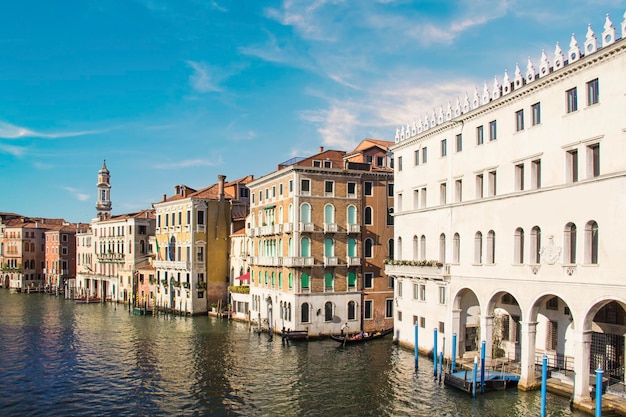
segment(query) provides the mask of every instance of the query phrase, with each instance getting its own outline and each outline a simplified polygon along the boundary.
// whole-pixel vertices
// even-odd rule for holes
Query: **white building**
[[[554,370],[574,377],[575,404],[590,399],[590,376],[601,365],[611,384],[623,385],[626,290],[620,267],[625,245],[626,222],[620,217],[626,210],[626,117],[626,20],[621,23],[621,40],[607,15],[603,31],[597,38],[590,26],[580,47],[573,34],[568,50],[562,51],[558,44],[550,60],[545,52],[538,66],[529,61],[525,69],[517,68],[512,79],[505,72],[504,79],[456,102],[419,121],[398,129],[392,150],[395,161],[395,259],[386,266],[387,274],[395,277],[395,338],[406,347],[414,345],[414,324],[418,325],[420,351],[432,352],[436,328],[440,352],[445,340],[445,356],[451,355],[453,334],[457,336],[456,356],[480,349],[481,340],[486,341],[487,362],[499,356],[521,364],[521,389],[536,387],[535,365],[546,353]]]

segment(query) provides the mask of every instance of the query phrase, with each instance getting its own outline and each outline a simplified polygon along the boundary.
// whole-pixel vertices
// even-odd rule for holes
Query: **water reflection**
[[[283,344],[278,336],[273,339],[251,332],[246,324],[201,317],[147,317],[130,315],[126,309],[109,305],[80,305],[50,296],[12,294],[0,289],[0,387],[4,388],[0,401],[0,414],[5,415],[48,415],[52,416],[111,415],[159,415],[324,416],[333,415],[356,416],[523,416],[539,414],[540,400],[537,392],[494,392],[475,398],[443,386],[433,380],[432,363],[423,357],[416,373],[412,353],[391,344],[389,339],[344,348],[329,340]],[[570,412],[567,399],[550,396],[548,416],[582,416],[586,414]]]

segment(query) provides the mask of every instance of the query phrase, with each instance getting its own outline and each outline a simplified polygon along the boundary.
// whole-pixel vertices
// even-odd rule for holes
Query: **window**
[[[531,106],[532,118],[532,124],[533,126],[537,125],[541,123],[541,111],[540,102],[536,103]]]
[[[490,141],[493,141],[497,139],[497,124],[495,120],[489,123],[490,133]]]
[[[332,168],[332,161],[328,160],[325,160],[324,163],[324,168]]]
[[[301,322],[304,323],[308,323],[310,319],[309,317],[310,315],[310,311],[309,304],[307,303],[303,303],[301,306]]]
[[[445,334],[445,323],[440,321],[439,323],[438,321],[438,330],[441,335]]]
[[[554,296],[556,297],[552,297],[546,301],[546,309],[549,310],[558,311],[558,297]]]
[[[420,317],[420,327],[425,329],[426,325],[425,317]]]
[[[442,286],[440,286],[439,289],[439,304],[445,304],[446,302],[446,288]]]
[[[598,225],[595,221],[591,221],[586,224],[585,231],[585,262],[588,264],[598,264]]]
[[[482,125],[476,128],[476,144],[478,145],[482,145],[484,142],[484,129]]]
[[[347,312],[348,320],[356,320],[356,303],[353,301],[349,301],[348,304],[347,309],[348,311]]]
[[[457,264],[460,262],[460,235],[456,232],[453,237],[453,255],[452,253],[453,258],[452,261]]]
[[[530,260],[531,264],[540,264],[541,240],[541,232],[540,227],[536,226],[531,229],[530,242],[530,254],[531,258]]]
[[[576,87],[566,91],[567,109],[566,107],[567,113],[571,113],[577,111],[577,89]]]
[[[456,181],[455,179],[455,202],[462,202],[462,181],[461,179],[457,179]]]
[[[364,275],[364,288],[372,288],[373,286],[373,282],[374,274],[371,272],[365,272]]]
[[[325,317],[325,321],[328,322],[332,320],[333,316],[333,306],[331,302],[326,302],[324,308]]]
[[[524,264],[524,231],[522,228],[518,228],[515,230],[514,241],[514,264]]]
[[[204,248],[202,247],[198,247],[197,250],[197,261],[200,262],[204,262]]]
[[[317,160],[313,160],[313,167],[321,167],[321,161]]]
[[[596,143],[588,146],[587,149],[587,160],[588,174],[588,178],[598,177],[600,174],[600,144]]]
[[[444,263],[446,262],[446,238],[445,234],[442,233],[440,236],[439,247],[439,262]]]
[[[413,299],[417,300],[418,298],[419,300],[419,293],[420,295],[419,288],[419,284],[413,284]]]
[[[426,258],[426,239],[425,235],[422,235],[420,238],[420,258],[421,260],[425,260]]]
[[[381,156],[377,156],[376,159],[376,164],[379,168],[380,167],[384,166],[384,158]]]
[[[524,189],[524,171],[525,173],[524,163],[520,163],[520,164],[515,165],[515,190],[518,191],[523,191]]]
[[[396,201],[397,201],[398,211],[401,212],[402,212],[403,199],[403,195],[402,193],[398,193]]]
[[[494,170],[495,171],[491,171],[488,173],[489,183],[489,196],[494,196],[497,194],[496,179],[497,179],[496,175],[496,171]]]
[[[487,255],[486,253],[487,259],[487,263],[490,264],[494,264],[495,262],[495,232],[492,230],[488,232],[487,239]]]
[[[482,233],[480,232],[476,232],[475,236],[474,245],[474,264],[478,265],[482,264],[483,242]]]
[[[364,246],[364,258],[370,258],[374,255],[372,255],[373,251],[373,241],[371,238],[367,238],[369,239],[366,239],[363,246]]]
[[[461,152],[462,150],[462,134],[457,134],[456,137],[456,152]]]
[[[578,150],[574,149],[567,152],[566,155],[566,181],[569,183],[573,183],[578,182]]]
[[[447,202],[447,185],[445,182],[440,184],[440,203],[441,205],[445,205]]]
[[[385,316],[387,318],[392,318],[393,316],[393,299],[386,299],[386,303]]]
[[[397,313],[397,321],[401,322],[402,320],[402,313],[403,312],[399,311]]]
[[[531,185],[532,189],[537,189],[541,188],[541,161],[542,160],[538,159],[531,162]]]
[[[365,182],[364,183],[364,187],[363,194],[366,196],[372,196],[373,194],[373,184],[371,181],[367,181]]]
[[[421,200],[421,208],[425,208],[426,206],[427,200],[426,187],[423,187],[420,192]]]
[[[480,174],[476,175],[476,198],[478,199],[483,198],[484,194],[484,179],[483,174]]]
[[[391,207],[387,209],[387,220],[386,222],[387,226],[393,226],[394,224],[394,219],[393,215],[394,211],[394,208]],[[401,198],[401,195],[398,196]]]
[[[399,156],[397,159],[398,163],[397,164],[398,171],[402,171],[402,156]]]
[[[354,271],[350,271],[348,274],[348,288],[354,290],[356,287],[356,278],[357,280],[356,274]]]
[[[393,199],[394,193],[394,184],[392,183],[388,183],[387,186],[387,197],[392,197]]]
[[[372,225],[373,219],[373,212],[372,207],[368,206],[364,208],[364,224],[367,225]]]
[[[564,264],[576,264],[576,227],[574,223],[569,223],[565,226],[564,235]]]
[[[279,184],[279,196],[283,196],[283,184],[281,184],[283,183]]]
[[[310,195],[310,180],[308,179],[302,179],[301,182],[301,194],[306,195]]]
[[[354,182],[348,182],[347,185],[347,196],[352,198],[356,197],[356,183]]]
[[[200,210],[197,213],[197,224],[200,226],[204,225],[204,211]]]
[[[365,300],[364,303],[364,319],[372,319],[373,317],[373,300]]]
[[[414,164],[415,166],[419,165],[420,153],[419,149],[414,151]]]
[[[422,163],[426,163],[428,158],[427,157],[427,147],[423,147],[425,148],[422,148]]]
[[[547,322],[546,341],[546,350],[551,350],[553,351],[557,349],[558,333],[558,322],[550,320]]]
[[[274,198],[276,197],[276,186],[272,186],[272,191],[271,195],[273,199]]]
[[[515,115],[516,123],[516,131],[520,131],[524,130],[524,110],[522,109],[517,111],[516,111]]]
[[[388,251],[387,251],[389,260],[390,259],[394,259],[394,243],[393,239],[389,239],[388,242]]]
[[[334,181],[325,181],[324,185],[325,189],[325,196],[328,197],[332,197],[334,194]]]
[[[593,80],[588,82],[587,83],[587,105],[590,106],[599,103],[599,87],[598,80],[597,78]]]
[[[304,273],[301,276],[301,288],[304,289],[309,289],[310,287],[310,278],[308,274]]]
[[[292,193],[293,191],[293,180],[289,180],[289,184],[288,182],[289,188],[289,192]]]
[[[447,141],[448,140],[444,139],[440,141],[441,147],[441,157],[445,157],[447,154]]]
[[[420,284],[420,300],[422,301],[426,301],[426,285],[424,284]]]

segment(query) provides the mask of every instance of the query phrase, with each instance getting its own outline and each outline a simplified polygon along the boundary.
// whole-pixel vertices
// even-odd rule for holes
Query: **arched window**
[[[324,307],[325,321],[328,322],[332,321],[333,315],[333,307],[332,302],[328,302],[330,301],[326,302]]]
[[[275,272],[272,272],[271,275],[271,283],[272,287],[275,287]]]
[[[288,221],[289,223],[293,223],[294,219],[293,218],[293,204],[290,203],[288,207],[288,214],[287,212],[288,217]]]
[[[329,257],[333,257],[334,255],[334,240],[331,238],[325,238],[324,241],[324,256]]]
[[[351,271],[349,272],[348,273],[348,288],[354,290],[356,287],[356,273],[357,272]]]
[[[32,243],[30,245],[30,251],[34,253],[35,251],[35,245],[36,244]]]
[[[284,222],[283,212],[283,208],[284,207],[280,206],[278,212],[278,224],[283,224]]]
[[[333,205],[331,204],[326,204],[324,208],[324,223],[329,224],[335,223],[334,222],[334,214],[335,210]]]
[[[474,246],[474,263],[479,265],[483,263],[483,258],[482,260],[483,252],[483,239],[482,234],[479,230],[475,235]]]
[[[487,263],[490,264],[494,264],[495,262],[495,233],[492,229],[488,232],[487,241]]]
[[[310,282],[309,275],[305,273],[304,272],[301,276],[301,288],[304,289],[309,289],[310,287]]]
[[[585,227],[585,262],[588,264],[598,264],[598,251],[599,247],[598,232],[598,224],[592,220],[587,223]]]
[[[310,223],[311,221],[311,206],[307,203],[303,203],[300,208],[300,221],[304,223]]]
[[[460,263],[460,237],[459,233],[455,233],[453,237],[453,262],[457,264]]]
[[[293,274],[291,273],[289,273],[288,277],[288,281],[289,289],[293,288]]]
[[[279,272],[278,277],[278,284],[279,288],[282,288],[283,284],[283,273],[281,272]]]
[[[347,250],[349,258],[350,257],[356,257],[357,255],[357,243],[356,239],[352,238],[349,238],[348,241],[348,246]]]
[[[541,231],[538,226],[534,226],[531,230],[530,241],[530,257],[531,255],[530,264],[540,264],[541,240]]]
[[[281,301],[280,304],[280,317],[283,321],[285,318],[285,313],[283,303],[283,301]]]
[[[443,232],[440,236],[439,245],[439,262],[444,263],[446,262],[446,237],[444,233]]]
[[[364,210],[364,224],[367,225],[372,225],[373,223],[373,214],[372,209],[370,206],[366,206]]]
[[[325,275],[324,279],[325,285],[325,290],[328,291],[333,291],[334,287],[334,280],[333,273],[329,272],[326,272]]]
[[[311,255],[310,240],[308,237],[303,237],[301,240],[301,246],[300,253],[302,257],[310,257]]]
[[[394,241],[393,239],[389,239],[388,242],[388,258],[390,259],[394,259]]]
[[[293,239],[290,237],[288,240],[288,255],[289,257],[293,257],[294,256],[293,245]]]
[[[576,264],[576,227],[574,223],[567,223],[565,227],[564,234],[564,264]]]
[[[372,258],[373,254],[373,241],[371,238],[367,238],[364,242],[364,258]]]
[[[521,228],[516,228],[514,236],[514,264],[524,264],[524,230]]]
[[[397,259],[403,259],[402,252],[402,238],[400,237],[398,237],[397,242],[397,248],[396,252],[397,254]]]
[[[357,224],[357,210],[355,206],[351,205],[347,207],[347,221],[349,225]]]
[[[356,303],[353,301],[349,301],[348,304],[348,312],[347,316],[348,320],[356,320]]]
[[[291,321],[292,317],[292,312],[291,303],[288,303],[287,308],[287,320],[290,321]]]
[[[415,235],[413,238],[413,255],[412,260],[418,260],[419,258],[419,241],[417,236]]]
[[[422,235],[420,239],[420,260],[425,260],[426,258],[426,239],[425,235]]]
[[[168,258],[170,261],[174,261],[175,259],[176,240],[174,236],[172,236],[169,241],[168,250]]]
[[[303,303],[301,306],[301,322],[304,323],[308,323],[310,320],[310,308],[308,303]]]

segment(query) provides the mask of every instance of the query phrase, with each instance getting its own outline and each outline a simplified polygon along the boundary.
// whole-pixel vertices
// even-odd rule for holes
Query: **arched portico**
[[[480,329],[481,323],[480,306],[477,295],[472,289],[466,288],[461,288],[454,297],[452,313],[452,331],[457,334],[457,351],[460,358],[465,353],[479,350],[481,333]]]

